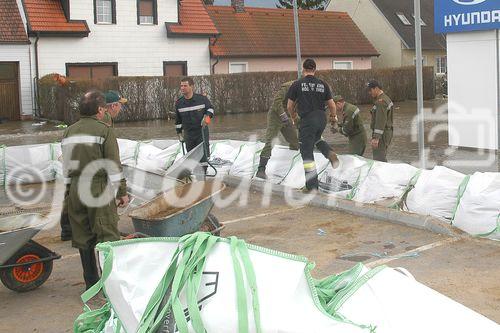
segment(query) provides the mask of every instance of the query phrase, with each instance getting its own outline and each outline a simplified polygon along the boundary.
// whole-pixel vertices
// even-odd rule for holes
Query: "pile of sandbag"
[[[360,264],[349,271],[317,281],[311,277],[312,264],[305,258],[247,244],[237,238],[223,239],[204,233],[197,233],[179,239],[149,238],[101,244],[97,246],[102,267],[102,279],[82,296],[84,303],[103,289],[108,303],[99,310],[87,310],[75,320],[74,332],[112,333],[195,332],[217,333],[252,332],[269,333],[273,332],[292,333],[314,332],[319,333],[397,333],[446,332],[467,333],[471,332],[496,333],[500,328],[496,323],[419,283],[403,269],[393,269],[383,266],[370,270]]]

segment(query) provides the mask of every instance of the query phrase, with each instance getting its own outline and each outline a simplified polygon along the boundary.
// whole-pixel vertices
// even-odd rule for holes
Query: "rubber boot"
[[[86,291],[100,280],[100,279],[96,262],[96,256],[95,258],[94,248],[84,250],[80,249],[79,251],[83,270],[83,275],[86,286]]]
[[[68,241],[72,239],[72,232],[68,213],[66,212],[62,212],[61,215],[60,219],[61,231],[61,241]]]
[[[260,160],[259,166],[256,174],[256,178],[265,179],[263,180],[267,179],[266,171],[266,167],[269,160],[269,158],[263,157],[261,157]]]

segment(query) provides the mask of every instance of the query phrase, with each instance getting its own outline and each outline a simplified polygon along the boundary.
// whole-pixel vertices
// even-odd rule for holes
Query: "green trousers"
[[[379,141],[379,145],[378,147],[373,149],[373,160],[384,162],[387,162],[387,151],[391,143],[393,136],[393,130],[391,129],[386,129],[382,137]]]
[[[288,143],[291,150],[298,150],[299,146],[297,130],[291,123],[284,124],[279,120],[274,119],[273,115],[268,114],[268,124],[265,137],[265,145],[261,153],[260,157],[269,159],[271,157],[272,147],[273,140],[278,137],[280,132]]]

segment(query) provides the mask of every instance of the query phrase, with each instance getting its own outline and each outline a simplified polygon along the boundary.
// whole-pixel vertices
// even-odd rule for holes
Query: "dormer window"
[[[397,16],[403,24],[403,25],[407,26],[411,26],[412,25],[411,23],[404,13],[398,12],[396,14]]]
[[[138,24],[143,25],[150,25],[157,24],[157,5],[156,0],[138,0]]]
[[[94,0],[94,23],[99,24],[116,24],[116,15],[115,13],[116,9],[115,0]]]

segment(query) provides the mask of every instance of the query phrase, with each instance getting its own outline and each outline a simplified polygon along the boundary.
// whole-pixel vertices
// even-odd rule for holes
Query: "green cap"
[[[340,95],[336,95],[333,97],[333,101],[335,102],[339,102],[344,100],[344,98]]]
[[[128,101],[126,98],[122,97],[120,93],[119,92],[110,90],[105,93],[106,104],[118,103],[124,104],[128,102]]]

